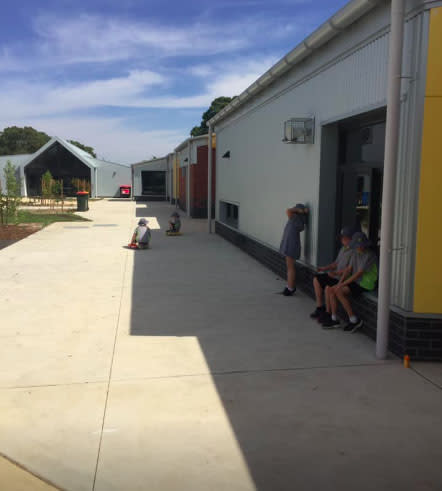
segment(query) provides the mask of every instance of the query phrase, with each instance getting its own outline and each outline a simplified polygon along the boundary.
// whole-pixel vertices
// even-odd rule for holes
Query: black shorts
[[[315,274],[315,279],[316,277],[321,287],[324,289],[328,286],[333,286],[337,284],[339,280],[332,277],[328,274],[324,274],[318,273],[319,274]]]
[[[352,297],[356,298],[360,296],[363,293],[367,291],[369,291],[362,287],[357,283],[353,282],[347,285],[349,287]]]

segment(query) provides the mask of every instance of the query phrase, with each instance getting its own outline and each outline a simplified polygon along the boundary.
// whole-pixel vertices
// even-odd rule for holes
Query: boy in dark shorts
[[[365,233],[357,232],[353,236],[350,246],[355,251],[348,267],[338,284],[330,288],[330,301],[332,313],[332,317],[331,322],[322,325],[326,328],[339,327],[339,322],[337,319],[337,314],[338,302],[340,302],[345,310],[349,318],[348,324],[344,327],[344,331],[356,332],[363,324],[362,320],[357,318],[354,313],[350,301],[351,297],[356,298],[366,291],[371,291],[375,289],[377,283],[378,275],[377,258],[374,252],[369,248],[371,244]]]
[[[350,227],[344,227],[340,233],[340,239],[342,246],[334,262],[322,267],[317,268],[318,273],[314,275],[313,283],[316,300],[316,309],[309,317],[320,320],[321,323],[331,319],[330,306],[328,300],[328,293],[327,288],[338,284],[340,278],[344,271],[349,266],[351,257],[354,251],[350,247],[350,243],[352,239],[353,232]],[[326,295],[326,306],[324,303],[324,292]]]

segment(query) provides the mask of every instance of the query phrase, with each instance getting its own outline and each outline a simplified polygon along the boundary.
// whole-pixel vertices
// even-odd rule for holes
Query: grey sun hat
[[[363,247],[366,248],[371,246],[371,243],[367,236],[362,232],[357,232],[353,234],[352,239],[350,245],[351,248],[355,249],[359,247]]]
[[[174,211],[171,215],[172,217],[176,217],[178,218],[180,217],[179,213],[175,211],[175,213]]]
[[[148,223],[148,222],[145,218],[141,218],[138,223],[138,225],[147,225]]]
[[[341,230],[339,236],[342,237],[346,237],[353,238],[354,233],[354,229],[353,228],[348,226],[344,226]]]
[[[294,206],[297,208],[304,209],[306,208],[305,204],[301,203],[298,203]]]

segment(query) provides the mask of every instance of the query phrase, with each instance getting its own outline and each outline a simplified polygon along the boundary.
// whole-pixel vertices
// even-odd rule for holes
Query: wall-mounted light
[[[190,160],[186,157],[184,160],[184,162],[188,162]]]
[[[223,157],[221,158],[230,159],[230,151],[231,150],[227,151],[221,156]]]
[[[314,118],[292,118],[284,122],[284,136],[282,140],[284,143],[313,144],[314,142],[314,134],[315,124]]]

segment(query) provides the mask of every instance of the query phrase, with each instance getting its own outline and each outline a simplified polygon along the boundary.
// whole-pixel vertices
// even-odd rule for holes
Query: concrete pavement
[[[94,202],[88,214],[93,223],[58,223],[0,252],[0,415],[0,451],[65,489],[74,490],[295,490],[329,489],[344,490],[436,490],[442,487],[440,414],[442,409],[442,392],[435,383],[442,372],[440,365],[422,366],[430,382],[395,359],[380,363],[374,357],[374,343],[360,334],[351,335],[338,331],[325,332],[307,317],[314,304],[300,293],[293,299],[273,294],[283,288],[283,281],[219,237],[205,234],[205,222],[184,220],[184,236],[167,238],[163,235],[171,209],[166,203],[140,204],[111,200]],[[148,217],[154,230],[152,249],[144,252],[124,249],[138,216]]]

